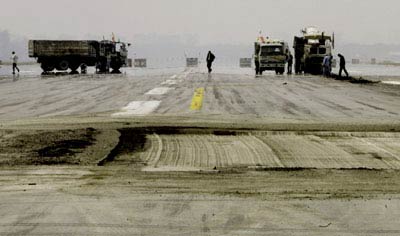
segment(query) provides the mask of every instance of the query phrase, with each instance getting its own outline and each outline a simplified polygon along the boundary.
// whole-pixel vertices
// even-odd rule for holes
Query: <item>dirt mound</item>
[[[57,164],[80,164],[79,154],[84,152],[86,148],[92,145],[96,142],[96,137],[100,132],[91,128],[75,130],[43,131],[29,131],[22,133],[19,131],[9,131],[2,135],[1,138],[0,146],[2,150],[2,158],[0,158],[0,165],[35,165],[46,164],[50,165]]]

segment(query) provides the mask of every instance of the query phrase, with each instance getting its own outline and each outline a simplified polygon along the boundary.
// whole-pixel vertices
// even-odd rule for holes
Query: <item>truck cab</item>
[[[267,70],[274,71],[278,74],[284,74],[286,62],[289,55],[289,50],[288,45],[286,42],[279,40],[266,40],[262,42],[255,42],[255,57],[256,73],[258,74],[262,74],[262,72]]]
[[[128,53],[127,46],[131,46],[130,45],[122,42],[115,42],[107,40],[102,40],[99,44],[99,51],[98,49],[99,54],[98,57],[100,61],[99,65],[100,67],[100,71],[108,71],[112,67],[113,71],[117,71],[122,67],[126,65],[126,62],[128,57]]]

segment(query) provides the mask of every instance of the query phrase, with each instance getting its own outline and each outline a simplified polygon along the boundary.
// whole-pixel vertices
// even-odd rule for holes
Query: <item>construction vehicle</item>
[[[103,73],[109,72],[111,67],[113,73],[118,73],[120,68],[126,64],[128,53],[127,48],[130,44],[105,40],[100,41],[90,40],[79,41],[77,40],[29,40],[29,57],[37,58],[37,62],[41,64],[41,67],[45,73],[53,71],[55,69],[59,71],[67,71],[69,68],[73,74],[81,65],[88,66],[96,66],[96,71]]]
[[[294,36],[294,43],[295,71],[296,74],[304,73],[315,74],[323,74],[323,65],[322,67],[323,60],[326,55],[332,55],[332,51],[334,47],[334,34],[331,36],[326,36],[324,32],[320,32],[317,28],[313,27],[307,27],[300,32],[304,35],[300,37]]]
[[[283,74],[285,71],[285,67],[287,59],[290,53],[289,48],[287,43],[281,40],[273,40],[260,36],[255,43],[254,57],[256,70],[256,74],[262,75],[263,71],[270,70],[274,71],[278,74]]]

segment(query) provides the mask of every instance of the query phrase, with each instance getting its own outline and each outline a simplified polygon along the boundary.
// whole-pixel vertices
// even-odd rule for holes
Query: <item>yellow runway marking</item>
[[[201,110],[203,102],[204,92],[204,88],[199,88],[197,89],[196,89],[194,94],[190,108],[192,110]]]

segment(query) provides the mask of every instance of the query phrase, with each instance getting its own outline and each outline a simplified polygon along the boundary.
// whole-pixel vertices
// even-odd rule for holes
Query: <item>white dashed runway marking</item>
[[[140,115],[144,115],[148,114],[152,112],[158,108],[161,102],[162,101],[132,101],[132,102],[128,104],[128,105],[121,109],[123,111],[116,113],[112,114],[112,116],[125,116]]]
[[[162,85],[176,85],[178,81],[174,80],[167,80],[163,82]]]
[[[145,115],[151,113],[158,108],[162,101],[133,101],[121,109],[121,111],[113,114],[110,116],[117,117],[126,116]],[[160,84],[165,85],[175,85],[178,83],[183,81],[182,78],[186,78],[190,71],[186,71],[179,75],[173,75],[165,81]],[[158,87],[153,89],[152,89],[145,93],[145,95],[162,95],[174,89],[173,87]]]
[[[147,92],[146,95],[162,95],[166,93],[172,89],[173,88],[165,87],[157,87],[159,88],[155,88]]]

